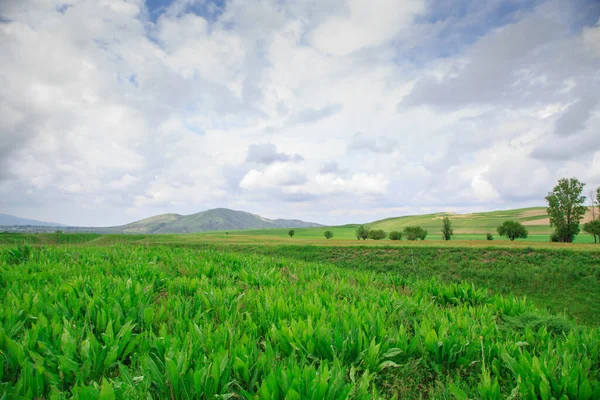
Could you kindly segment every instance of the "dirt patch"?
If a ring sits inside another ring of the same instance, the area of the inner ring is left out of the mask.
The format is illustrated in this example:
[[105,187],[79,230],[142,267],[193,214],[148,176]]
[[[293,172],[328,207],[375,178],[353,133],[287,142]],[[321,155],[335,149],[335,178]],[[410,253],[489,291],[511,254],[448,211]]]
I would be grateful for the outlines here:
[[527,226],[549,226],[550,224],[549,218],[545,218],[541,219],[527,221],[523,221],[522,224],[522,225]]
[[[542,218],[544,219],[539,219],[528,221],[521,222],[524,226],[549,226],[550,224],[549,218]],[[546,214],[546,210],[530,210],[522,213],[520,217],[528,217],[542,215]],[[588,209],[584,216],[579,223],[583,224],[592,221],[592,208],[588,206]],[[526,214],[530,212],[532,214]]]
[[537,210],[529,210],[522,212],[518,217],[525,218],[537,216],[546,216],[547,214],[545,209],[539,209]]

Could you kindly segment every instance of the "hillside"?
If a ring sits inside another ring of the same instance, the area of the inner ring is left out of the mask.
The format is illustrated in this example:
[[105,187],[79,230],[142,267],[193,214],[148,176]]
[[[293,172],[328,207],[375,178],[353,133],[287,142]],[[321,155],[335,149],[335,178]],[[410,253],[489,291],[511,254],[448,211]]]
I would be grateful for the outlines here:
[[[464,214],[444,213],[440,213],[390,218],[372,222],[367,225],[373,229],[382,229],[386,231],[401,230],[407,226],[420,226],[428,230],[432,233],[437,233],[441,226],[442,219],[447,216],[451,221],[454,229],[454,233],[461,234],[480,234],[488,232],[495,233],[497,227],[507,220],[517,221],[525,225],[530,233],[541,234],[550,234],[552,230],[545,207],[528,208],[488,212]],[[591,209],[582,220],[582,223],[591,220]]]
[[41,226],[56,227],[65,226],[57,223],[40,221],[32,219],[22,218],[11,215],[5,214],[0,214],[0,226]]
[[162,234],[177,233],[189,233],[213,231],[253,229],[319,227],[319,224],[298,220],[276,219],[269,219],[250,213],[222,208],[218,208],[190,215],[166,214],[155,216],[118,227],[101,229],[107,233],[135,233],[139,234],[150,233]]

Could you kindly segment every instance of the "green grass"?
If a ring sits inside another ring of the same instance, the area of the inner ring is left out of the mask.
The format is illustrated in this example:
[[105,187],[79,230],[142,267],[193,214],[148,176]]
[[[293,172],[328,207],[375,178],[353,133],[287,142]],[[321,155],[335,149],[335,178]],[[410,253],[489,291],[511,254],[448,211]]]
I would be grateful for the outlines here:
[[[447,216],[451,220],[454,230],[458,233],[477,233],[484,234],[487,232],[495,233],[497,227],[507,220],[513,220],[523,223],[547,218],[547,214],[531,216],[529,214],[537,212],[545,212],[545,207],[533,207],[531,208],[497,211],[481,213],[463,214],[441,213],[422,215],[390,218],[374,222],[368,225],[373,228],[389,231],[394,230],[401,230],[406,226],[414,225],[423,227],[431,232],[439,232],[442,218]],[[535,226],[526,226],[533,233],[550,233],[551,229],[549,225]]]
[[[348,240],[356,240],[355,232],[356,226],[332,226],[334,227],[312,228],[295,228],[295,236],[291,239],[321,239],[326,240],[323,233],[327,230],[331,230],[334,234],[333,240],[345,239]],[[289,229],[262,229],[260,230],[224,231],[201,233],[197,235],[205,235],[213,237],[222,237],[231,236],[235,237],[244,236],[257,236],[284,238],[289,238],[288,233]],[[475,234],[462,234],[458,233],[453,236],[452,240],[464,241],[468,240],[487,241],[485,233]],[[530,233],[527,239],[517,239],[516,242],[530,242],[540,243],[549,242],[550,234],[540,234]],[[442,241],[442,236],[438,229],[433,231],[431,227],[428,227],[428,234],[425,241]],[[582,234],[576,236],[575,243],[587,244],[594,243],[592,235]],[[495,241],[510,241],[505,237],[501,237],[494,230],[492,233],[494,238],[491,244]],[[390,239],[385,239],[380,242],[389,243]]]
[[0,232],[0,245],[5,244],[19,244],[42,245],[65,244],[80,244],[87,243],[102,236],[101,234],[93,233],[18,233]]
[[526,248],[522,249],[477,248],[393,247],[279,246],[228,245],[228,251],[266,255],[272,257],[283,257],[312,262],[331,263],[342,268],[382,272],[396,275],[403,278],[429,279],[433,277],[447,283],[469,282],[499,294],[525,296],[540,308],[545,308],[554,313],[565,313],[581,324],[600,326],[600,253],[563,250],[553,250]]
[[[324,253],[305,247],[272,248],[278,252],[256,255],[262,248],[112,245],[94,246],[45,246],[22,252],[19,263],[9,263],[0,257],[0,398],[182,398],[332,399],[421,398],[568,398],[591,399],[600,397],[600,333],[597,328],[580,327],[565,317],[549,314],[521,297],[493,295],[478,287],[429,274],[444,265],[469,266],[467,254],[443,248],[441,259],[436,256],[438,249],[384,249],[350,248],[333,248]],[[548,271],[568,269],[570,257],[587,272],[598,272],[593,253],[530,252],[504,255],[504,273],[516,268],[523,278],[531,273],[529,265],[548,264]],[[476,253],[476,261],[503,254]],[[416,270],[411,274],[398,273],[400,268]],[[425,265],[434,266],[420,275],[419,270]]]

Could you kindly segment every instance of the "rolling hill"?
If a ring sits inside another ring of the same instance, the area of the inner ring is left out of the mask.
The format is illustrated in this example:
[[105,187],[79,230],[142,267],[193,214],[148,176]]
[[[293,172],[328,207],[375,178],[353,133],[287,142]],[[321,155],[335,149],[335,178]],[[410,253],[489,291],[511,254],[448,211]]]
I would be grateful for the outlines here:
[[[420,226],[428,231],[427,240],[441,240],[440,228],[444,217],[448,216],[452,223],[456,240],[485,240],[487,232],[494,234],[495,240],[502,240],[506,239],[497,235],[497,227],[507,220],[517,221],[523,224],[529,232],[528,241],[547,242],[553,229],[550,225],[545,206],[528,208],[487,212],[462,214],[448,213],[439,213],[396,217],[379,220],[364,224],[372,229],[382,229],[387,232],[394,231],[401,231],[407,226]],[[334,239],[349,239],[356,240],[355,233],[358,224],[350,224],[346,225],[296,229],[294,239],[322,240],[324,231],[331,230],[334,234]],[[287,229],[254,229],[233,232],[229,232],[229,236],[266,236],[288,238]],[[593,243],[593,238],[581,231],[576,240],[579,243]],[[582,224],[591,220],[591,209],[580,222]],[[218,237],[221,233],[209,234]]]
[[58,227],[65,226],[57,223],[40,221],[32,219],[22,218],[11,215],[5,214],[0,214],[0,226],[35,226]]
[[188,233],[216,231],[276,228],[295,228],[320,227],[320,224],[298,220],[278,219],[268,219],[251,213],[221,208],[217,208],[190,215],[168,214],[158,215],[128,224],[122,226],[98,229],[99,232],[112,233],[134,233],[139,234],[154,233],[158,234],[181,233]]
[[[530,208],[466,214],[440,213],[411,216],[407,216],[385,219],[366,224],[373,229],[382,229],[386,231],[401,230],[408,226],[420,226],[434,233],[439,232],[443,218],[447,216],[451,221],[454,229],[454,233],[463,234],[479,234],[488,232],[495,233],[497,227],[507,220],[511,220],[520,222],[527,228],[530,233],[541,234],[550,234],[553,230],[550,226],[549,219],[545,207],[534,207]],[[591,220],[591,208],[581,222],[582,224]]]

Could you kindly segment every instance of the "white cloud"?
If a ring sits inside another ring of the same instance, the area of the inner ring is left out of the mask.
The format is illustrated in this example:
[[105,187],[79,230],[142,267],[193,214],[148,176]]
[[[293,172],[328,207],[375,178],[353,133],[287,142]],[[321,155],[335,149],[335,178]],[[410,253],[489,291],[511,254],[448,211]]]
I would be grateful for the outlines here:
[[392,0],[371,1],[367,0],[349,0],[344,3],[345,8],[343,14],[333,17],[319,25],[312,33],[312,42],[317,49],[323,52],[341,56],[348,54],[369,46],[377,46],[396,37],[399,33],[409,28],[415,16],[424,11],[425,2],[421,0],[408,0],[404,1]]
[[240,182],[240,187],[244,189],[256,190],[259,189],[276,189],[285,186],[295,186],[304,184],[306,181],[306,177],[302,170],[295,166],[281,163],[277,163],[268,166],[261,170],[254,169],[250,170]]
[[381,195],[386,194],[390,181],[384,174],[375,174],[359,173],[354,175],[349,179],[344,179],[331,174],[321,174],[317,175],[315,181],[319,192],[324,194],[341,193],[346,193],[362,195]]
[[0,211],[24,216],[84,225],[127,223],[131,218],[165,212],[191,213],[218,206],[246,209],[270,217],[303,217],[320,222],[344,223],[357,216],[380,217],[440,209],[466,210],[542,204],[544,195],[564,172],[598,185],[600,99],[594,84],[600,81],[599,25],[585,26],[568,5],[550,0],[501,16],[494,7],[482,7],[462,17],[424,1],[325,0],[317,2],[295,2],[231,0],[222,8],[203,2],[211,17],[191,11],[200,3],[178,0],[163,10],[148,10],[144,0],[69,1],[69,8],[50,0],[0,1]]
[[583,32],[583,41],[587,48],[588,48],[598,56],[600,57],[600,19],[596,26],[592,27],[585,28]]

